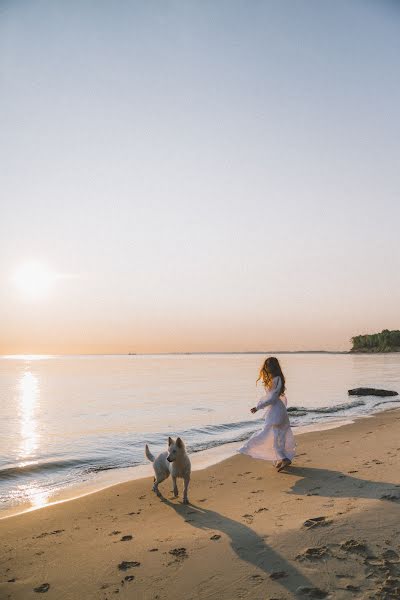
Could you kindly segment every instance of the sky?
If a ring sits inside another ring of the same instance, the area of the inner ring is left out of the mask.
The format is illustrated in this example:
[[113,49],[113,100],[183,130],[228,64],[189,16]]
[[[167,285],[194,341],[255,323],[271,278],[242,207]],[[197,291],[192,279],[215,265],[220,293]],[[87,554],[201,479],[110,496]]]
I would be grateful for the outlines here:
[[400,328],[400,118],[400,5],[390,0],[314,0],[120,1],[2,0],[0,12],[0,353],[94,353],[349,349],[351,335]]

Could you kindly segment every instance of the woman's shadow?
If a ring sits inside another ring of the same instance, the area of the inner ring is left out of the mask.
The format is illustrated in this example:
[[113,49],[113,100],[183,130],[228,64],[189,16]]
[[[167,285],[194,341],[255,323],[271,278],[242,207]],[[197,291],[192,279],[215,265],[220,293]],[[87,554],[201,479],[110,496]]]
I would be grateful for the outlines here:
[[[381,482],[359,478],[350,474],[345,474],[339,471],[310,467],[302,467],[292,466],[288,472],[289,475],[299,478],[287,493],[291,494],[307,496],[316,495],[334,499],[337,498],[354,498],[400,502],[400,484],[388,482]],[[352,473],[358,473],[355,469]]]
[[[163,502],[172,509],[191,526],[203,530],[208,530],[214,535],[219,532],[229,538],[231,547],[239,559],[246,562],[263,571],[271,581],[275,580],[288,591],[294,594],[298,586],[313,587],[313,583],[309,580],[280,554],[267,545],[262,537],[257,534],[253,529],[218,512],[191,504],[190,505],[176,504],[163,497]],[[256,574],[248,577],[255,579],[260,576]]]

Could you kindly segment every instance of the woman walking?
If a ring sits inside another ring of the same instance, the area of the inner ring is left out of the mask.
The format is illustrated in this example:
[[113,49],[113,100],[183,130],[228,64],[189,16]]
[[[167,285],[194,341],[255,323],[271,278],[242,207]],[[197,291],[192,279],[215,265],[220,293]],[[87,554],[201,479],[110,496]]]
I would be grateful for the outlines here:
[[287,410],[287,400],[285,394],[285,378],[277,358],[269,357],[264,362],[261,368],[257,382],[261,380],[266,390],[266,395],[261,398],[256,407],[252,408],[250,412],[255,413],[263,408],[267,408],[263,429],[252,436],[239,450],[242,454],[247,454],[252,457],[274,462],[276,469],[281,471],[290,465],[295,455],[295,441],[290,425]]

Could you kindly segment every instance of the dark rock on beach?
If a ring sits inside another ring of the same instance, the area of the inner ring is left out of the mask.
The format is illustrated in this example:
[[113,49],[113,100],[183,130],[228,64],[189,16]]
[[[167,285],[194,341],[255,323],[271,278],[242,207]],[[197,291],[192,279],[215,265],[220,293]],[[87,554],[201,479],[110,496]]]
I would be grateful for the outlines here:
[[389,390],[379,389],[374,388],[360,387],[361,388],[356,388],[348,390],[348,394],[351,396],[370,396],[370,395],[383,397],[396,396],[398,395],[398,392]]

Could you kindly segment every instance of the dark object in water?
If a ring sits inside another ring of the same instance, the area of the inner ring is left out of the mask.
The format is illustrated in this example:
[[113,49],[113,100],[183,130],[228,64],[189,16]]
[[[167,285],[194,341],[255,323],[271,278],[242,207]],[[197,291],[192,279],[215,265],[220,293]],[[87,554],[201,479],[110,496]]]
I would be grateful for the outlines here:
[[367,388],[362,387],[358,388],[355,388],[347,391],[350,396],[368,396],[370,395],[383,397],[392,396],[397,396],[399,392],[387,390],[372,388]]

